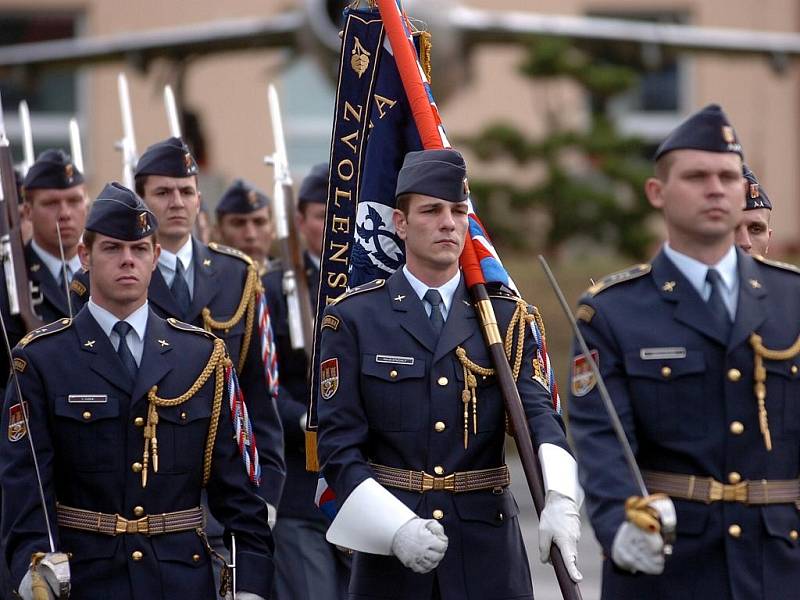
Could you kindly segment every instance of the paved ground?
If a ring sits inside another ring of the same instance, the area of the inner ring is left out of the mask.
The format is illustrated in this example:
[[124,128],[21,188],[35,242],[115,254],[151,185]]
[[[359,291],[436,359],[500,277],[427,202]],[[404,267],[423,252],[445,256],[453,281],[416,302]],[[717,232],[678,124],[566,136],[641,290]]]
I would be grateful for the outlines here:
[[[520,521],[533,575],[534,595],[536,600],[562,600],[552,566],[544,565],[539,561],[538,540],[538,521],[535,514],[531,497],[516,454],[509,446],[507,460],[512,473],[512,489],[520,509]],[[580,586],[583,600],[598,600],[600,596],[601,568],[601,550],[588,523],[584,512],[582,518],[583,525],[579,551],[579,568],[584,577]]]

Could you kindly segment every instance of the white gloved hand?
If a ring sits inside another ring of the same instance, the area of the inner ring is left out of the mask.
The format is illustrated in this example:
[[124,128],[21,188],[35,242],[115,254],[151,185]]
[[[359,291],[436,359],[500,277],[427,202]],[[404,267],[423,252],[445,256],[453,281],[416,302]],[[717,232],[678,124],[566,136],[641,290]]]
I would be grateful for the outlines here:
[[[235,600],[266,600],[265,598],[257,594],[249,592],[244,591],[240,592],[237,592],[235,596]],[[232,592],[228,592],[225,596],[225,600],[234,600]]]
[[436,567],[443,557],[448,545],[448,539],[441,524],[435,520],[418,518],[418,517],[409,520],[397,530],[392,540],[391,551],[400,561],[403,565],[415,572],[421,574],[428,573]]
[[665,560],[663,539],[659,533],[646,532],[629,521],[624,521],[615,535],[612,545],[612,559],[619,568],[635,573],[639,572],[656,575],[663,572]]
[[[33,594],[31,587],[32,581],[32,574],[30,568],[26,573],[21,582],[18,589],[19,596],[24,600],[32,600]],[[48,586],[48,600],[55,600],[57,597],[58,583],[52,573],[49,569],[40,569]]]
[[578,582],[582,580],[582,575],[577,568],[577,544],[580,538],[580,518],[577,506],[572,499],[556,491],[551,490],[547,493],[545,505],[540,517],[539,530],[539,538],[540,560],[544,563],[550,561],[550,549],[553,542],[558,547],[563,557],[568,573],[573,581]]
[[268,525],[271,531],[274,529],[277,519],[277,511],[276,507],[269,503],[267,503],[268,513]]

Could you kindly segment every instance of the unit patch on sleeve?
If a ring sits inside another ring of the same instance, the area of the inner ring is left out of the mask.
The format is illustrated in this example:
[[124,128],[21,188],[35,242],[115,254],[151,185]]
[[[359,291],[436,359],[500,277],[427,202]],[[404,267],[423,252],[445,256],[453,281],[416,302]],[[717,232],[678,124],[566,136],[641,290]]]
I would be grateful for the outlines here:
[[334,331],[337,331],[339,326],[340,322],[338,318],[332,315],[325,315],[321,325],[321,329],[329,328]]
[[[582,354],[575,357],[573,361],[571,384],[571,389],[573,396],[578,397],[584,396],[590,392],[595,387],[597,382],[590,364],[585,355]],[[597,350],[592,350],[591,353],[592,358],[599,367],[599,354]]]
[[27,430],[23,413],[22,406],[20,403],[13,405],[9,408],[8,437],[9,441],[14,442],[22,440],[27,435]]
[[320,366],[320,394],[324,400],[328,400],[332,398],[338,390],[339,380],[339,371],[338,358],[331,358],[322,362]]

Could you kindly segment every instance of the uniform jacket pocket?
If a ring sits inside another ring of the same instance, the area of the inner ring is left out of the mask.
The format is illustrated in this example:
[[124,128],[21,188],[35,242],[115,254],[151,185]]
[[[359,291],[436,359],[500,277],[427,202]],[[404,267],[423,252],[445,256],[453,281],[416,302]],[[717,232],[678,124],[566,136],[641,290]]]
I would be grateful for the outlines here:
[[423,408],[428,397],[426,370],[426,361],[417,357],[364,354],[361,359],[361,386],[368,422],[371,428],[384,431],[416,431],[421,427]]

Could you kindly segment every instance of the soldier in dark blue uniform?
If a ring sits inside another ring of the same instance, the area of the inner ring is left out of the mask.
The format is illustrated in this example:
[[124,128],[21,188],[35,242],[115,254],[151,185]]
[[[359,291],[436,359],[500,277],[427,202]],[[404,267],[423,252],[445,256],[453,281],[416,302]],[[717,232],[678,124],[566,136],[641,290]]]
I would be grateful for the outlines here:
[[[160,224],[159,239],[162,251],[150,284],[148,298],[154,311],[163,318],[173,317],[218,334],[225,342],[232,360],[238,371],[242,391],[252,418],[260,453],[263,473],[259,492],[269,505],[271,520],[274,516],[284,483],[283,434],[274,399],[269,388],[268,377],[273,381],[277,377],[273,369],[265,367],[262,357],[262,335],[257,318],[260,283],[257,270],[251,259],[238,250],[214,243],[207,246],[191,235],[199,209],[200,194],[197,187],[198,166],[188,148],[176,137],[149,146],[139,160],[135,174],[137,192],[156,215]],[[72,284],[73,296],[83,303],[88,296],[85,276]],[[213,526],[208,529],[213,538],[219,530]]]
[[[505,408],[474,308],[458,266],[467,230],[466,170],[462,156],[451,149],[408,153],[399,175],[394,226],[406,247],[406,265],[390,277],[355,288],[327,308],[321,324],[319,423],[319,456],[326,479],[336,493],[339,511],[327,534],[330,541],[355,550],[349,589],[349,598],[445,599],[533,598],[527,555],[518,523],[518,507],[508,487],[510,474],[504,462]],[[513,341],[514,352],[510,364],[518,364],[517,384],[533,438],[543,463],[547,495],[539,534],[547,559],[551,540],[556,539],[573,578],[580,579],[576,566],[579,529],[576,467],[567,445],[562,420],[555,411],[528,323],[534,310],[513,295],[499,291],[491,298],[502,333],[519,324]]]
[[215,229],[216,237],[221,243],[239,250],[249,256],[257,265],[261,276],[265,275],[270,266],[269,253],[273,238],[272,212],[268,196],[251,184],[241,179],[236,179],[223,194],[216,208],[216,220]]
[[669,240],[651,263],[639,265],[601,280],[583,295],[577,312],[580,328],[597,362],[651,493],[667,493],[677,510],[677,538],[672,555],[664,559],[659,535],[641,531],[625,520],[624,502],[639,492],[630,475],[585,358],[576,351],[571,386],[570,427],[575,443],[591,522],[606,555],[603,573],[603,597],[612,600],[658,598],[662,600],[791,598],[800,583],[798,480],[800,453],[800,405],[795,400],[800,387],[800,273],[793,267],[751,257],[736,247],[733,234],[743,212],[742,151],[733,128],[718,105],[710,105],[689,118],[666,139],[656,154],[655,176],[645,184],[650,203],[663,212]]
[[[283,293],[283,269],[271,270],[263,279],[276,338],[281,376],[281,391],[279,409],[284,430],[287,477],[274,532],[276,543],[276,600],[336,600],[343,597],[349,574],[348,557],[325,540],[328,520],[314,503],[318,473],[306,471],[304,432],[309,391],[308,384],[308,362],[304,349],[293,350],[289,330],[286,298]],[[295,224],[306,245],[303,259],[313,313],[319,285],[319,268],[326,209],[328,178],[328,163],[315,165],[303,181],[298,194]]]
[[745,179],[745,208],[742,219],[737,227],[735,236],[736,244],[747,253],[766,256],[772,232],[770,224],[772,205],[768,195],[753,171],[745,164],[742,171]]
[[[203,532],[204,516],[200,503],[202,488],[206,489],[210,508],[237,542],[237,600],[268,598],[272,582],[272,541],[267,523],[267,507],[256,491],[257,455],[250,438],[242,454],[234,438],[247,431],[247,416],[240,405],[230,406],[230,392],[234,379],[223,341],[201,329],[156,315],[147,302],[148,285],[157,263],[156,218],[133,192],[116,183],[107,185],[94,204],[86,226],[81,256],[91,268],[92,293],[87,305],[72,319],[65,318],[29,333],[15,349],[13,362],[24,397],[57,549],[70,555],[73,599],[184,599],[215,599],[212,560]],[[2,536],[14,580],[23,598],[30,598],[30,578],[26,573],[33,552],[48,550],[48,542],[22,407],[13,387],[9,388],[3,407],[0,481],[3,491]]]
[[[48,150],[39,155],[23,180],[22,189],[24,201],[22,205],[23,217],[30,221],[32,228],[32,238],[24,247],[24,260],[28,278],[33,287],[34,309],[45,324],[62,317],[70,317],[66,291],[72,276],[80,270],[80,261],[77,250],[86,219],[88,201],[82,174],[72,163],[70,157],[59,150]],[[10,317],[8,295],[4,279],[2,279],[0,305],[8,330],[12,347],[27,333],[25,325],[19,317]],[[3,387],[9,368],[8,356],[1,352],[0,367],[4,372]],[[66,264],[62,263],[57,228],[57,222],[60,230]],[[24,302],[29,290],[18,290]],[[66,286],[63,279],[65,267],[67,279]]]

